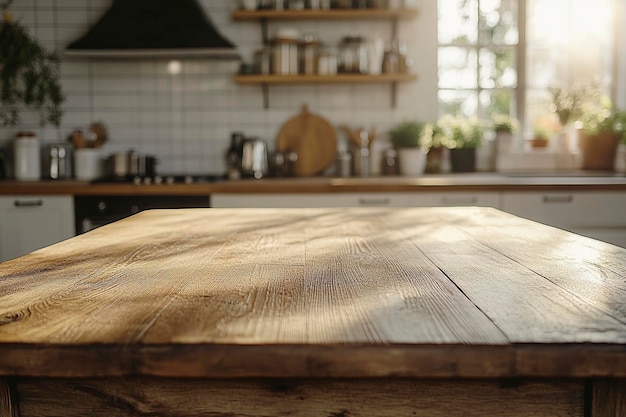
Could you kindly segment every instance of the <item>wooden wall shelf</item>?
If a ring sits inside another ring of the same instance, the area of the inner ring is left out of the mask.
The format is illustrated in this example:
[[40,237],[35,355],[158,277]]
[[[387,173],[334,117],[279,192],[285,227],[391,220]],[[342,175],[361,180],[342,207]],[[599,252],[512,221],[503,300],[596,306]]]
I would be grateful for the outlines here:
[[417,76],[414,74],[392,74],[370,75],[348,74],[340,74],[336,75],[294,75],[290,76],[276,75],[235,75],[235,83],[245,85],[256,84],[283,84],[340,83],[366,84],[383,83],[408,82],[416,80]]
[[418,9],[356,9],[344,10],[332,9],[330,10],[261,10],[255,11],[237,10],[232,13],[232,19],[236,21],[273,20],[355,20],[380,19],[393,19],[404,18],[408,19],[415,18],[418,14]]

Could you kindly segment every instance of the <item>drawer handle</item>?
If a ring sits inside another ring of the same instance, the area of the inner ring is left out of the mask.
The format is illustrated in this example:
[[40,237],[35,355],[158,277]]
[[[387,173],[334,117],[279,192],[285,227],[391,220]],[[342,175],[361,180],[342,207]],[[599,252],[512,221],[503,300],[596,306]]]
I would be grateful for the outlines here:
[[551,195],[544,195],[543,198],[543,202],[546,203],[572,203],[573,201],[573,195],[565,195],[561,196],[555,195],[549,196]]
[[385,206],[390,204],[391,202],[389,198],[359,198],[359,204],[365,206]]
[[479,199],[475,196],[467,197],[458,197],[444,196],[443,199],[443,204],[446,205],[473,205],[477,203]]
[[14,206],[17,207],[39,207],[43,206],[43,200],[39,199],[37,200],[15,200],[14,202]]

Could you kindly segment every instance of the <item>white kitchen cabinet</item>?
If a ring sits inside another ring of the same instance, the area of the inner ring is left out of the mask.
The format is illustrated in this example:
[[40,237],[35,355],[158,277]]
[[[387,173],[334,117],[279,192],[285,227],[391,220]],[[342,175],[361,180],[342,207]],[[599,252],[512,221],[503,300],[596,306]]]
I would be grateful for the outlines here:
[[316,194],[312,193],[290,194],[215,194],[211,195],[211,206],[215,208],[318,208],[341,207],[424,207],[447,206],[484,206],[500,208],[500,198],[499,193],[491,192],[470,193],[466,192],[423,192],[367,193],[326,193]]
[[5,261],[14,258],[74,236],[74,212],[72,196],[0,196],[0,261]]
[[600,240],[626,247],[626,193],[622,192],[547,192],[543,193],[533,192],[504,192],[502,198],[502,210],[526,218]]

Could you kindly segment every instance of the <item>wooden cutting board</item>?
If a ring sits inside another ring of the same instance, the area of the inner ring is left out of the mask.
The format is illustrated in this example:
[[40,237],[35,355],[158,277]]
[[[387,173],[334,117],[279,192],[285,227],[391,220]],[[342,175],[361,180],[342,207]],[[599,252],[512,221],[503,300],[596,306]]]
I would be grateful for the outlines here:
[[276,151],[281,152],[296,152],[298,156],[295,171],[297,176],[310,176],[319,175],[334,162],[337,143],[336,130],[327,120],[320,116],[309,112],[305,104],[300,114],[290,119],[281,127],[276,140]]

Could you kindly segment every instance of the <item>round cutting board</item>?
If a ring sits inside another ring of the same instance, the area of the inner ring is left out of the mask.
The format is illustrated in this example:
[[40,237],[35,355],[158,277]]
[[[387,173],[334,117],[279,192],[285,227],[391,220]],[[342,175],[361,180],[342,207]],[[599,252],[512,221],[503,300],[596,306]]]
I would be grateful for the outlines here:
[[276,151],[281,152],[296,152],[298,156],[295,171],[297,176],[310,176],[319,175],[334,162],[337,143],[336,132],[333,126],[326,120],[320,116],[309,112],[305,104],[300,114],[290,119],[281,127],[276,140]]

